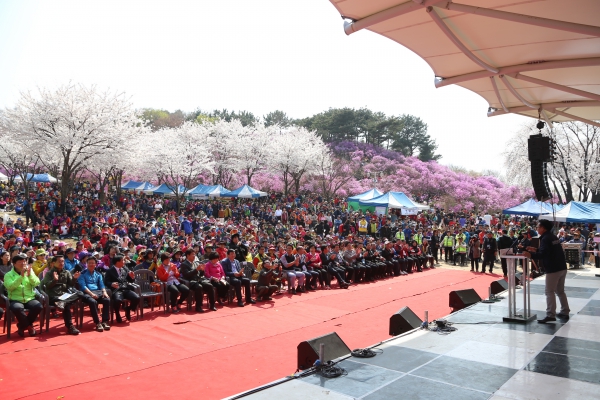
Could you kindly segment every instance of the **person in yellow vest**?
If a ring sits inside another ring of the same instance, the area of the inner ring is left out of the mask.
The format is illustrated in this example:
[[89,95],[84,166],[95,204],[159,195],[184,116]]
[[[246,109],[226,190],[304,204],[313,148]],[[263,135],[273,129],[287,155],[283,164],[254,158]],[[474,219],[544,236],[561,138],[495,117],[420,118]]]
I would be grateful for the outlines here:
[[412,240],[416,241],[419,246],[421,246],[423,243],[423,236],[422,229],[418,229],[418,232],[414,235],[413,236]]
[[445,261],[448,262],[449,258],[451,262],[453,260],[453,256],[454,238],[450,231],[450,229],[448,228],[442,240],[442,244],[444,248]]
[[466,259],[467,250],[467,246],[462,236],[457,235],[457,241],[454,247],[454,261],[453,265],[456,265],[456,261],[460,256],[460,266],[464,266]]
[[399,229],[395,235],[395,239],[398,241],[405,241],[405,235],[404,231],[400,228]]
[[368,222],[366,220],[364,216],[362,216],[358,223],[358,226],[359,234],[363,235],[367,235]]

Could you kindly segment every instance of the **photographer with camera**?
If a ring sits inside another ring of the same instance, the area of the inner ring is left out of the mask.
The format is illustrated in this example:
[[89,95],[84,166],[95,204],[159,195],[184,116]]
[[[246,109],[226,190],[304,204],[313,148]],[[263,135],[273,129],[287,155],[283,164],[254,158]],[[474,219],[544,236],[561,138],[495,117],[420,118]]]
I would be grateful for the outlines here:
[[121,305],[125,299],[130,301],[130,305],[124,308],[127,321],[131,321],[131,310],[136,310],[139,304],[140,298],[136,292],[134,284],[135,280],[135,274],[124,265],[124,256],[118,252],[111,260],[112,265],[105,274],[104,283],[108,287],[113,291],[112,298],[114,302],[114,307],[117,323],[123,322],[120,312]]
[[[78,299],[76,292],[75,283],[80,276],[80,272],[75,272],[72,276],[69,271],[64,268],[65,259],[63,255],[57,254],[51,260],[51,268],[42,281],[43,286],[44,285],[51,304],[62,310],[64,322],[67,329],[68,334],[75,335],[79,335],[80,331],[72,324],[71,303]],[[58,298],[68,292],[74,293],[67,301],[62,301]]]

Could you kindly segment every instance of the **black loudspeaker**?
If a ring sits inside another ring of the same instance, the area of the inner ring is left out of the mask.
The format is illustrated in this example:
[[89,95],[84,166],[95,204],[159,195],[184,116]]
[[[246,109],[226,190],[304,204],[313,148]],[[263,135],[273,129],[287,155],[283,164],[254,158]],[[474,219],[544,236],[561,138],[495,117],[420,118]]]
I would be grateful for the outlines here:
[[493,281],[490,285],[491,293],[494,295],[498,294],[508,289],[508,283],[503,279],[498,279],[500,280]]
[[302,370],[312,367],[316,360],[319,359],[319,354],[320,344],[324,343],[324,360],[320,360],[323,362],[329,361],[337,358],[343,356],[350,354],[350,350],[336,332],[332,332],[325,335],[301,342],[297,347],[297,369]]
[[420,327],[423,321],[408,307],[404,307],[390,317],[389,328],[389,334],[392,336],[398,335]]
[[546,165],[546,163],[541,161],[531,161],[531,177],[532,183],[536,198],[539,201],[545,201],[551,199],[551,193],[548,187]]
[[468,289],[464,290],[460,290],[449,292],[449,306],[455,311],[460,310],[469,306],[477,303],[481,301],[481,298],[474,289]]
[[531,135],[528,140],[528,157],[529,161],[533,161],[552,162],[552,148],[553,146],[551,138],[542,136],[541,133],[537,135]]

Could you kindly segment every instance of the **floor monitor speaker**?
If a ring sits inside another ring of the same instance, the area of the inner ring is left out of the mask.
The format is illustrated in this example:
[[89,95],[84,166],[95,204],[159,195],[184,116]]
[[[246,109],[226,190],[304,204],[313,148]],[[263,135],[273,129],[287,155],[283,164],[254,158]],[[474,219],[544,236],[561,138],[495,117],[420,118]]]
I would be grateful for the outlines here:
[[348,354],[351,352],[349,348],[337,334],[336,332],[332,332],[325,335],[318,337],[299,343],[297,347],[297,365],[298,369],[303,370],[312,367],[315,362],[319,357],[320,343],[324,344],[324,360],[320,360],[323,362],[329,361]]
[[491,294],[495,295],[500,293],[508,289],[508,283],[504,279],[500,279],[495,281],[494,281],[490,284]]
[[474,289],[468,289],[464,290],[460,290],[449,292],[449,306],[455,311],[463,309],[469,306],[477,303],[481,301],[481,298]]
[[398,335],[412,330],[420,327],[423,321],[408,307],[404,307],[390,317],[389,328],[389,334],[392,336]]

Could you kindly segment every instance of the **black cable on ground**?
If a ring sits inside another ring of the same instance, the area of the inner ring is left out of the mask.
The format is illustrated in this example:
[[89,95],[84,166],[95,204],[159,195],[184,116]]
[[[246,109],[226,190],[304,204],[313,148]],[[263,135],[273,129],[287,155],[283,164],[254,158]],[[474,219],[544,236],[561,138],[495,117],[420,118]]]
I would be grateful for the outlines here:
[[365,349],[355,349],[351,351],[351,355],[354,357],[361,358],[370,358],[374,357],[379,354],[383,353],[383,349],[375,349],[376,351],[373,350],[368,348],[363,348]]
[[328,378],[334,378],[347,375],[348,373],[344,368],[336,366],[334,362],[329,361],[316,367],[316,374],[323,377]]

